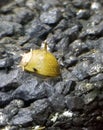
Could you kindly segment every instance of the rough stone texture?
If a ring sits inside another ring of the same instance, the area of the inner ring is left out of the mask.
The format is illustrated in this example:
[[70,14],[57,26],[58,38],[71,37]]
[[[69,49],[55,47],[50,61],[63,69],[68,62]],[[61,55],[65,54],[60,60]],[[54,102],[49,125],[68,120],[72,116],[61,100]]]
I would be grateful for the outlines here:
[[13,80],[15,84],[16,83],[15,79],[17,78],[19,72],[17,71],[19,70],[12,70],[8,73],[7,73],[2,70],[1,72],[0,70],[0,88],[1,88],[11,85],[9,84],[13,84]]
[[4,21],[0,21],[1,25],[0,23],[0,38],[4,36],[9,36],[14,34],[15,33],[20,33],[18,34],[22,33],[22,26],[20,24],[12,22]]
[[83,109],[84,102],[83,102],[82,98],[74,96],[73,97],[71,96],[72,97],[68,96],[66,98],[66,102],[68,109],[70,109],[72,111],[80,109]]
[[13,97],[14,99],[18,98],[26,101],[31,100],[35,100],[46,97],[46,93],[45,89],[43,85],[38,85],[38,82],[35,80],[30,80],[29,82],[22,85],[16,89],[13,93]]
[[43,23],[48,24],[54,24],[58,22],[62,16],[61,17],[61,13],[60,10],[54,9],[50,10],[49,12],[45,12],[41,14],[40,19]]
[[27,24],[25,31],[26,35],[28,35],[32,38],[35,37],[36,39],[36,37],[40,38],[45,37],[45,34],[46,36],[49,32],[51,28],[47,25],[42,23],[38,20],[33,20],[29,26]]
[[[102,0],[97,1],[93,0],[86,0],[85,2],[82,0],[13,0],[1,0],[0,3],[0,130],[103,130],[103,4]],[[38,49],[44,40],[48,42],[49,49],[56,57],[60,65],[61,71],[60,77],[45,79],[41,77],[37,77],[34,73],[30,73],[22,70],[19,65],[21,58],[21,54],[27,53],[31,49]]]
[[17,115],[13,117],[10,123],[10,124],[15,125],[20,125],[24,126],[30,124],[33,120],[31,116],[31,111],[27,108],[24,108],[20,109]]
[[48,117],[51,112],[51,107],[50,109],[49,103],[47,99],[41,99],[37,101],[35,101],[35,102],[31,104],[30,109],[32,114],[32,118],[33,118],[35,123],[42,125],[46,122]]
[[9,57],[7,58],[0,59],[0,69],[6,68],[5,69],[12,67],[10,66],[13,66],[14,62],[14,61],[12,57]]

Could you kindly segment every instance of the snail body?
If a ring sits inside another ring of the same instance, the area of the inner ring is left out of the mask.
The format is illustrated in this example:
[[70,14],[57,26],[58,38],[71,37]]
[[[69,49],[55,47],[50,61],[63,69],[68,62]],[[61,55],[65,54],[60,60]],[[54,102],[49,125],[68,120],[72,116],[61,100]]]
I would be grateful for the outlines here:
[[47,44],[45,43],[43,48],[35,50],[30,50],[30,52],[26,53],[22,56],[22,61],[21,59],[20,65],[24,71],[25,70],[31,72],[33,72],[40,75],[52,77],[55,77],[60,75],[60,67],[57,60],[54,55],[47,50]]

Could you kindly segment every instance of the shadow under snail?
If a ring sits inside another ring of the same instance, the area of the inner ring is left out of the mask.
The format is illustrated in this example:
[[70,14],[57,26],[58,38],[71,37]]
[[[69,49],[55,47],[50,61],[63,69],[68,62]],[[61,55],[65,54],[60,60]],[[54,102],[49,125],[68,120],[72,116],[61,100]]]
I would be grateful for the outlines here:
[[21,66],[23,70],[35,73],[36,74],[47,77],[55,77],[60,75],[60,67],[57,60],[53,54],[47,50],[47,46],[48,47],[46,42],[44,42],[44,44],[43,48],[35,50],[32,50],[31,48],[30,52],[23,54],[22,57],[20,64],[20,66]]

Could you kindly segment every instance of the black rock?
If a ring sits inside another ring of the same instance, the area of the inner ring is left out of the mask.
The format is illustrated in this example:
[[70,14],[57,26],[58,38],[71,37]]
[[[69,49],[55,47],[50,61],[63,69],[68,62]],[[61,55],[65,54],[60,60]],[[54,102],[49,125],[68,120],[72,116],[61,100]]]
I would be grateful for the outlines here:
[[56,29],[65,30],[68,26],[68,21],[64,19],[60,21],[55,28]]
[[75,81],[70,80],[64,83],[63,81],[59,82],[54,86],[55,90],[54,91],[60,94],[66,95],[70,93],[70,92],[74,90],[76,84]]
[[74,126],[78,126],[79,127],[80,126],[81,128],[82,124],[86,123],[85,122],[85,118],[81,117],[82,118],[78,117],[74,117],[73,120],[73,124]]
[[[103,54],[103,42],[102,44],[103,38],[102,37],[96,40],[88,40],[87,39],[86,44],[90,50],[91,49],[99,50],[100,52],[99,51],[99,56],[101,51],[101,54],[102,52]],[[102,55],[100,57],[102,58]],[[96,53],[96,52],[95,51],[95,53]],[[98,56],[98,58],[99,58],[99,57]]]
[[49,32],[51,29],[49,26],[44,24],[38,20],[33,20],[30,25],[27,25],[25,31],[26,35],[29,35],[31,39],[32,38],[35,37],[35,38],[39,37],[37,38],[42,38],[46,36]]
[[91,77],[90,82],[94,82],[103,81],[103,73],[100,73],[95,76]]
[[72,43],[69,47],[69,52],[70,52],[77,56],[80,55],[80,54],[88,51],[88,48],[86,44],[80,40],[76,40],[73,42]]
[[77,64],[73,69],[72,74],[74,75],[79,79],[77,80],[82,80],[89,77],[89,73],[88,75],[87,71],[90,64],[90,62],[88,61],[84,61],[82,62]]
[[102,63],[99,63],[95,62],[89,66],[87,71],[88,75],[92,76],[98,74],[98,73],[102,73],[103,72],[103,68]]
[[95,37],[102,36],[103,34],[103,22],[100,22],[100,24],[96,25],[92,27],[93,26],[90,27],[89,25],[88,28],[86,30],[87,35],[90,36],[97,36]]
[[94,25],[98,25],[101,21],[102,23],[103,17],[103,12],[102,11],[98,13],[97,13],[90,17],[90,22]]
[[0,8],[2,13],[4,13],[4,14],[8,12],[11,12],[13,8],[14,6],[15,8],[16,2],[15,1],[11,1],[9,0],[7,4],[7,0],[3,0],[6,2],[4,2],[4,6],[3,6]]
[[14,21],[18,23],[25,24],[29,21],[33,19],[33,12],[30,10],[24,7],[20,7],[22,8],[16,8],[14,11],[14,12],[16,15],[14,17]]
[[21,100],[14,100],[10,102],[3,110],[3,112],[7,115],[9,122],[11,120],[13,116],[15,116],[18,112],[20,108],[24,106],[24,102]]
[[72,55],[69,53],[67,53],[64,58],[65,58],[64,62],[64,66],[67,67],[74,66],[77,62],[78,61],[77,57]]
[[62,15],[60,10],[53,8],[55,9],[50,10],[47,12],[43,12],[40,17],[41,22],[47,24],[55,24],[56,23],[61,19]]
[[55,88],[54,87],[53,88],[54,84],[55,81],[53,79],[53,84],[51,78],[49,82],[49,78],[48,80],[43,82],[42,85],[43,86],[44,86],[47,96],[48,97],[53,96],[51,95],[55,92]]
[[95,87],[92,83],[88,83],[85,81],[78,83],[77,84],[75,88],[75,95],[79,96],[89,92],[95,88]]
[[37,80],[36,79],[32,79],[28,81],[17,88],[13,93],[14,100],[15,99],[21,99],[25,101],[30,101],[28,100],[32,101],[30,100],[35,100],[43,98],[47,96],[46,91],[44,85],[40,84],[42,85],[39,85]]
[[85,104],[88,104],[94,101],[96,98],[98,94],[98,92],[99,91],[95,90],[88,93],[89,94],[84,95],[84,100]]
[[0,69],[7,69],[11,68],[12,65],[13,67],[14,61],[12,57],[7,57],[9,58],[0,59]]
[[[9,87],[10,85],[12,86],[13,84],[15,84],[14,86],[16,87],[17,86],[16,84],[19,84],[17,82],[19,82],[17,80],[19,75],[19,70],[16,69],[15,70],[12,70],[9,73],[7,73],[4,70],[0,71],[0,88],[5,88],[6,87],[7,88],[7,85]],[[12,85],[11,85],[12,84]]]
[[14,34],[12,33],[21,33],[22,31],[22,26],[20,24],[12,22],[4,21],[0,21],[0,38],[5,36],[9,36]]
[[0,107],[4,107],[5,105],[9,104],[9,103],[12,99],[12,98],[11,94],[3,92],[0,92]]
[[65,99],[63,95],[58,93],[55,93],[50,97],[48,99],[50,103],[50,105],[54,111],[58,111],[58,112],[63,110],[65,107]]
[[65,31],[64,34],[69,37],[70,43],[77,39],[77,38],[79,34],[79,32],[82,28],[82,27],[81,23],[78,23],[74,25],[70,28]]
[[[94,100],[95,101],[90,102],[89,104],[85,105],[84,106],[85,113],[90,113],[92,110],[94,115],[94,109],[95,111],[98,107],[98,102]],[[92,117],[92,115],[88,115],[91,117]],[[87,121],[85,124],[88,123]],[[90,121],[90,118],[89,119]],[[95,119],[95,118],[94,117],[94,119]]]
[[66,102],[67,108],[73,111],[82,110],[84,105],[84,102],[82,98],[81,97],[71,96],[66,96]]
[[8,123],[8,118],[6,114],[4,114],[1,110],[0,112],[0,127],[6,126]]
[[38,100],[31,104],[30,108],[31,114],[32,112],[32,117],[35,123],[40,124],[38,125],[43,125],[47,120],[48,117],[51,112],[51,110],[48,100],[44,98],[45,99],[42,99]]
[[76,14],[78,19],[88,19],[90,16],[90,11],[88,10],[82,10],[82,9],[78,11],[77,14]]
[[67,70],[67,69],[64,69],[61,74],[62,79],[66,80],[64,81],[70,81],[68,80],[74,81],[78,81],[78,78],[72,73],[70,73],[72,72]]
[[13,117],[10,123],[12,125],[20,125],[25,126],[30,125],[33,120],[32,118],[30,109],[26,108],[21,108],[16,116]]
[[[60,50],[64,52],[64,50],[66,54],[66,50],[69,46],[69,37],[65,37],[61,39],[59,43],[58,41],[58,45],[57,43],[56,46],[57,50]],[[68,53],[68,50],[67,51]]]
[[73,5],[78,8],[89,8],[91,4],[89,0],[85,1],[85,2],[81,0],[73,0]]

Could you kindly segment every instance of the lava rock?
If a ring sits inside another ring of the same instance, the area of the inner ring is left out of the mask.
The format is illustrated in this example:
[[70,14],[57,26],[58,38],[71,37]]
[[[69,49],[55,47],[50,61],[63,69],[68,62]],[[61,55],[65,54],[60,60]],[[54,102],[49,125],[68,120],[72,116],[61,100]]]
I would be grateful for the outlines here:
[[20,1],[16,0],[15,1],[15,3],[19,6],[25,6],[25,0],[18,0]]
[[48,98],[50,105],[54,111],[58,111],[58,112],[63,110],[65,107],[65,99],[63,95],[58,93],[54,93],[51,97]]
[[67,67],[74,66],[77,62],[78,61],[77,57],[72,55],[73,54],[67,53],[64,58],[65,58],[64,62],[64,66]]
[[88,19],[90,16],[90,11],[88,10],[82,10],[82,9],[78,11],[77,14],[77,18],[80,19]]
[[87,72],[90,76],[95,75],[99,73],[103,72],[103,68],[102,63],[98,63],[96,62],[95,64],[95,62],[89,66]]
[[73,0],[73,5],[78,8],[89,8],[91,4],[89,0],[88,0],[85,2],[84,2],[81,0]]
[[87,35],[90,36],[102,36],[103,32],[103,22],[99,22],[101,23],[92,27],[88,27],[86,30]]
[[[67,37],[65,37],[61,39],[59,43],[58,41],[58,45],[57,43],[56,46],[57,50],[61,49],[63,52],[65,49],[65,54],[66,52],[66,48],[70,47],[69,46],[69,38]],[[68,51],[68,50],[67,49],[67,51]]]
[[60,10],[53,8],[55,9],[50,10],[47,12],[43,12],[40,17],[41,22],[47,24],[55,24],[56,23],[61,19],[62,15]]
[[63,80],[64,78],[64,81],[68,81],[69,80],[74,81],[78,81],[78,78],[76,76],[66,69],[62,71],[61,76]]
[[94,101],[96,98],[98,94],[98,92],[99,91],[95,90],[88,93],[89,94],[84,95],[84,100],[85,104],[88,104]]
[[7,57],[9,58],[0,59],[0,69],[4,69],[2,68],[7,69],[11,68],[12,65],[13,67],[14,61],[12,57]]
[[89,64],[90,65],[89,61],[84,61],[82,62],[77,64],[73,69],[72,74],[76,76],[78,79],[78,80],[82,80],[89,77],[89,74],[87,72]]
[[18,23],[25,24],[29,21],[33,19],[33,12],[30,10],[24,7],[20,7],[22,8],[15,8],[14,11],[15,15],[16,13],[14,20],[14,21]]
[[0,38],[4,37],[5,36],[9,36],[14,34],[15,33],[21,33],[22,31],[22,26],[20,24],[12,22],[4,21],[0,21]]
[[75,87],[76,84],[75,81],[69,80],[69,81],[65,83],[65,87],[63,91],[63,94],[66,95],[73,91]]
[[55,90],[54,91],[60,94],[66,95],[70,93],[70,92],[74,90],[76,84],[75,81],[69,80],[71,81],[68,81],[64,83],[63,81],[59,82],[54,86]]
[[[2,70],[2,71],[0,71],[0,88],[3,88],[8,86],[10,86],[10,85],[13,86],[13,84],[15,84],[15,87],[17,86],[16,84],[19,84],[17,83],[16,79],[18,79],[18,75],[19,75],[19,70],[15,69],[15,70],[11,70],[9,73],[5,73],[5,71]],[[12,85],[11,84],[12,84]]]
[[[98,108],[98,102],[94,100],[94,101],[86,105],[84,105],[84,109],[86,113],[88,113],[92,111],[93,111],[93,110]],[[93,115],[88,115],[91,117]],[[94,112],[93,113],[94,115]],[[89,119],[90,121],[90,118]]]
[[37,80],[36,79],[32,79],[27,82],[18,87],[13,93],[14,94],[12,94],[14,99],[21,99],[25,101],[34,100],[40,99],[46,97],[47,96],[46,91],[44,85],[40,84],[42,85],[39,85]]
[[77,56],[84,52],[87,52],[88,50],[88,49],[87,45],[80,40],[76,40],[73,42],[72,43],[69,47],[69,51],[72,51],[70,52]]
[[94,82],[103,81],[103,73],[100,73],[95,76],[91,77],[90,82]]
[[55,87],[54,93],[56,90],[57,93],[62,94],[62,93],[64,89],[65,83],[61,81],[62,82],[58,82],[54,87]]
[[42,23],[38,20],[33,20],[30,25],[27,25],[25,29],[25,34],[30,36],[30,38],[34,38],[32,37],[38,38],[36,37],[40,38],[43,38],[44,37],[50,32],[51,28],[49,26]]
[[25,126],[26,124],[26,126],[31,124],[31,123],[33,120],[31,114],[31,112],[29,108],[21,108],[16,116],[13,117],[10,123],[12,125],[20,125]]
[[15,8],[16,2],[14,1],[11,2],[10,0],[9,1],[8,5],[6,0],[5,1],[4,7],[3,5],[0,9],[1,11],[1,12],[5,14],[5,13],[13,11],[12,10],[14,6]]
[[92,24],[93,25],[98,25],[101,21],[102,23],[103,18],[103,14],[102,11],[98,13],[97,13],[90,17],[90,21]]
[[8,118],[9,122],[12,118],[13,117],[18,113],[18,112],[20,108],[24,106],[24,102],[21,100],[14,100],[10,102],[3,110],[4,114],[6,114]]
[[5,126],[8,124],[8,118],[6,114],[4,114],[1,110],[0,112],[0,127]]
[[47,121],[47,118],[51,112],[51,110],[48,100],[44,98],[45,99],[42,99],[38,100],[31,104],[30,108],[31,114],[32,112],[32,117],[35,122],[36,123],[40,125],[42,125],[46,122],[44,121]]
[[67,29],[68,25],[68,21],[64,19],[60,21],[55,28],[55,30],[60,29],[60,30],[64,30]]
[[84,102],[82,98],[81,97],[71,96],[66,96],[66,102],[67,108],[71,110],[72,111],[82,110],[84,105]]
[[92,83],[80,82],[82,83],[78,83],[75,88],[75,95],[79,96],[89,92],[95,88],[95,87]]
[[84,124],[86,119],[85,119],[81,117],[82,118],[78,117],[74,117],[76,118],[73,118],[73,122],[74,126],[80,126],[80,128],[82,124]]
[[0,92],[0,107],[2,107],[8,104],[12,99],[12,98],[11,94],[3,92]]
[[103,81],[99,81],[95,82],[94,80],[93,85],[98,91],[100,90],[101,92]]
[[[103,43],[102,45],[103,38],[102,37],[97,40],[88,40],[87,39],[86,44],[90,50],[91,49],[97,50],[102,53],[103,53]],[[102,54],[100,57],[102,58]],[[95,53],[96,53],[96,52],[95,51]],[[100,56],[100,53],[99,54]],[[99,58],[99,57],[98,56],[98,58]]]
[[49,78],[47,82],[43,82],[42,85],[43,86],[44,86],[47,96],[48,97],[53,96],[51,95],[55,92],[55,88],[53,87],[54,85],[54,79],[53,81],[53,85],[51,80],[51,78],[49,82]]
[[80,23],[73,25],[73,26],[65,31],[64,34],[69,37],[70,43],[77,39],[77,38],[79,34],[79,32],[82,28],[82,27],[81,23]]

